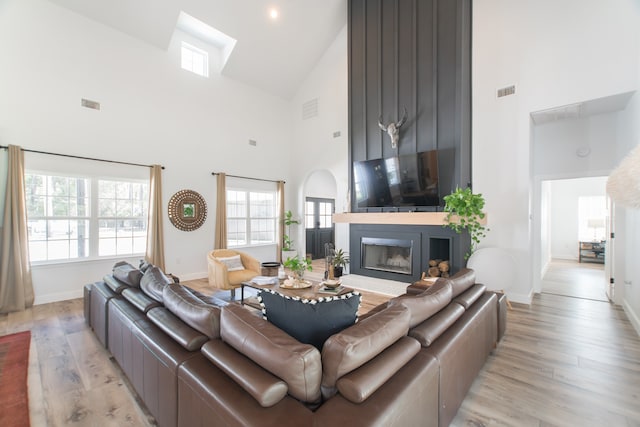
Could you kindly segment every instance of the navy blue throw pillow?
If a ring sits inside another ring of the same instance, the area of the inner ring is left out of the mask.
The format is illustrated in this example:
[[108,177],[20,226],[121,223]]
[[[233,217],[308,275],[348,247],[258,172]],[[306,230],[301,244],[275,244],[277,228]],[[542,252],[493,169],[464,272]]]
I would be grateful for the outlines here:
[[331,335],[335,334],[352,325],[357,321],[357,313],[361,299],[361,295],[357,291],[338,296],[329,296],[320,298],[316,300],[309,300],[289,297],[270,290],[263,290],[258,295],[265,319],[284,331],[302,343],[311,344],[321,351],[324,343]]

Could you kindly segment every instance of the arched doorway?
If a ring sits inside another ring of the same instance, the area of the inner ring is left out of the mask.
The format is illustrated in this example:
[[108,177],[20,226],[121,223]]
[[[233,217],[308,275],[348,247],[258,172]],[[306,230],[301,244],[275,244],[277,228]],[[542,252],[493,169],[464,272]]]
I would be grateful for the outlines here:
[[305,242],[306,254],[313,259],[324,258],[324,247],[325,243],[334,243],[335,232],[332,220],[332,215],[335,211],[335,201],[337,194],[337,187],[336,180],[332,173],[326,170],[319,170],[311,173],[305,182],[303,191],[304,197],[304,216]]

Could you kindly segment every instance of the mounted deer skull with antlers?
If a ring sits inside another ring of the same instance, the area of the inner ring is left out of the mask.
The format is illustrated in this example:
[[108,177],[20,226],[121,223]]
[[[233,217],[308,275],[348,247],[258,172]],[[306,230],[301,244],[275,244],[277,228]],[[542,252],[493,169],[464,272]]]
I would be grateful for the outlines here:
[[396,149],[399,139],[399,130],[402,125],[406,122],[407,118],[407,111],[404,107],[404,113],[402,119],[395,123],[393,122],[385,126],[382,122],[382,116],[380,116],[378,124],[381,130],[386,132],[390,136],[391,144],[392,148]]

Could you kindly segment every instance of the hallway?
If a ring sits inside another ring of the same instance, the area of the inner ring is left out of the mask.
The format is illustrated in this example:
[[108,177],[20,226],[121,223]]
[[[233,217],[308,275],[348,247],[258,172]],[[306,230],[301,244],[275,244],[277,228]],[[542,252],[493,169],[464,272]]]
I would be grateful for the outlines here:
[[603,265],[594,263],[578,263],[577,261],[563,260],[552,260],[549,267],[541,283],[541,289],[542,293],[608,302],[605,292],[605,274]]

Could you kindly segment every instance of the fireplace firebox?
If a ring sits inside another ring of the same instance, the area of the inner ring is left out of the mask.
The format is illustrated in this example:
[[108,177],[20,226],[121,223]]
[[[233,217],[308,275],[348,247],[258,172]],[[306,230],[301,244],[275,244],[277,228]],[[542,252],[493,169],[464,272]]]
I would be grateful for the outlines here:
[[359,275],[410,283],[420,279],[422,272],[427,272],[429,268],[429,260],[448,260],[451,275],[464,266],[464,254],[468,247],[470,239],[467,233],[457,234],[450,229],[439,226],[418,225],[362,224],[350,224],[350,248],[351,256],[350,273]]
[[362,237],[361,242],[361,266],[365,269],[409,275],[412,275],[412,240]]

